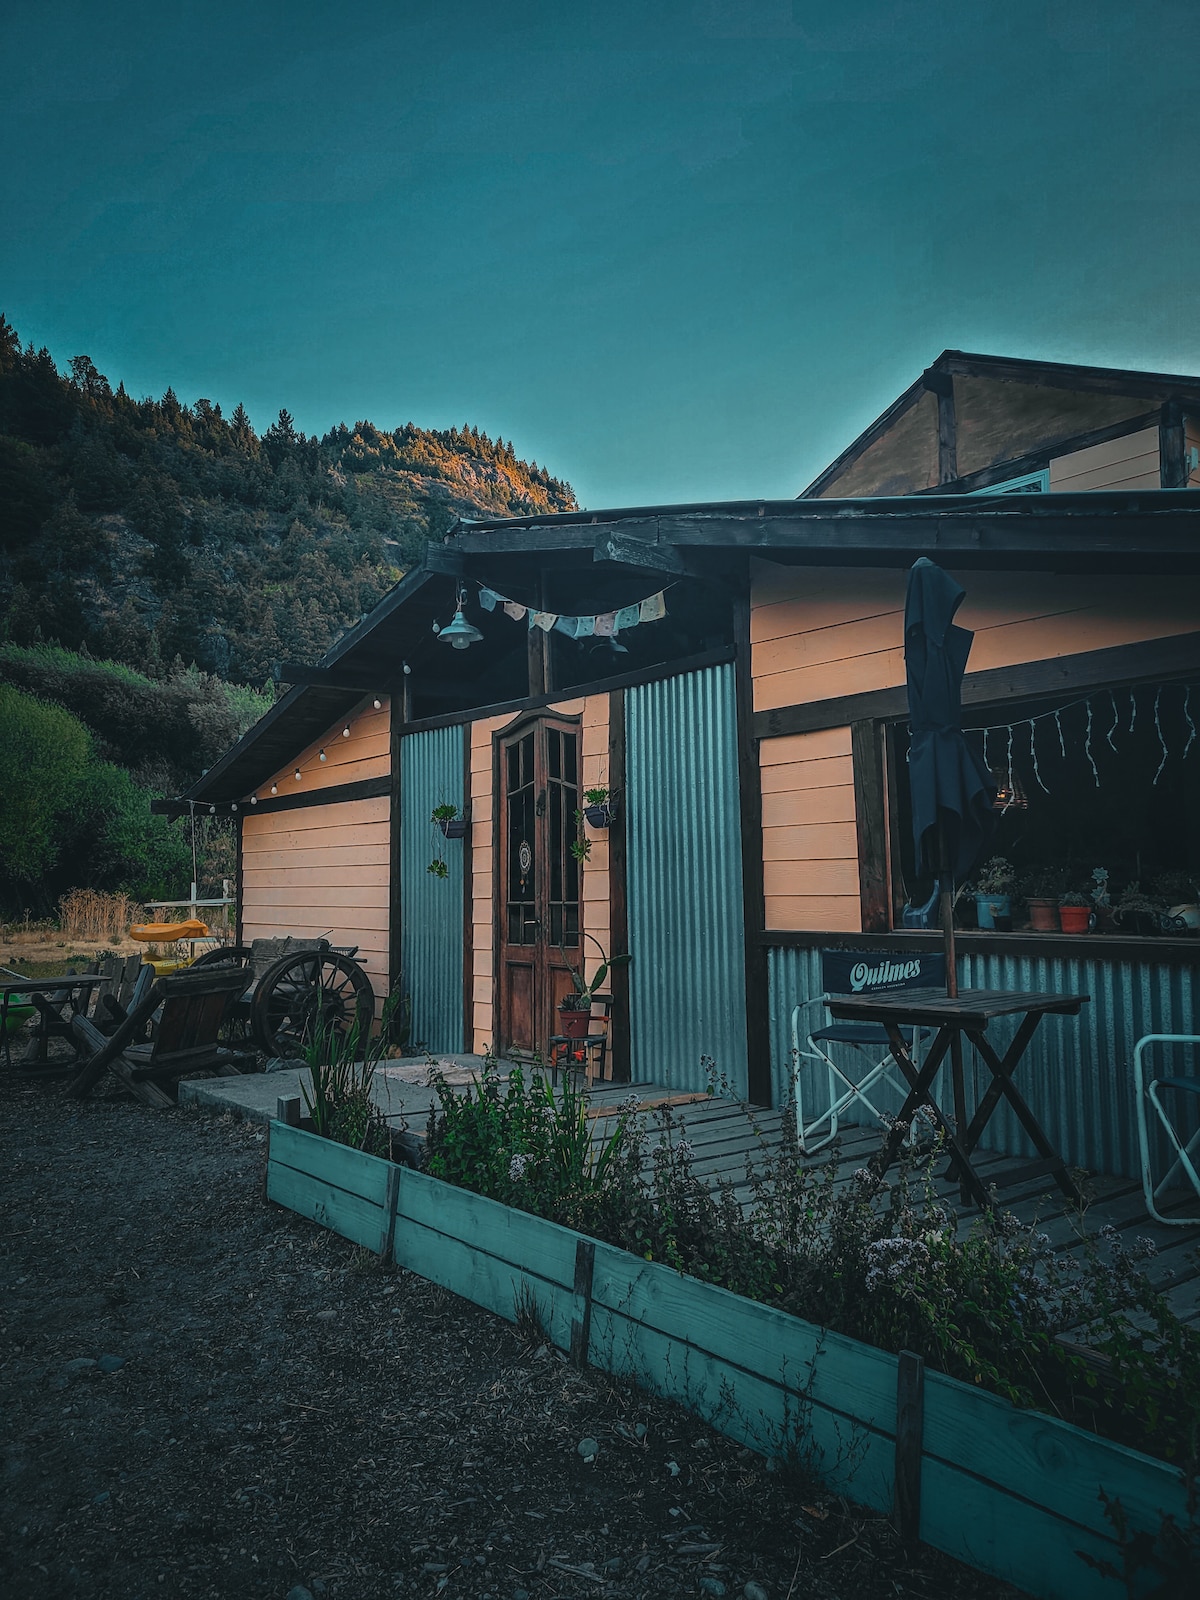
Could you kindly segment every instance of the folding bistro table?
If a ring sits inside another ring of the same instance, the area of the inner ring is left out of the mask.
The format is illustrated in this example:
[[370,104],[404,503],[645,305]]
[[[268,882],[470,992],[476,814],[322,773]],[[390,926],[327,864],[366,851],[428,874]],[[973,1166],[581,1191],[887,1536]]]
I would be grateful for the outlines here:
[[[1074,1202],[1081,1198],[1061,1156],[1057,1153],[1012,1079],[1043,1017],[1048,1014],[1077,1015],[1090,997],[1085,995],[969,989],[950,997],[941,989],[910,989],[859,996],[831,995],[826,1002],[830,1014],[838,1020],[875,1022],[884,1025],[895,1061],[911,1088],[904,1105],[872,1164],[880,1176],[895,1162],[908,1124],[919,1107],[926,1107],[943,1134],[952,1160],[947,1176],[958,1176],[964,1199],[969,1195],[983,1208],[993,1203],[969,1159],[1002,1097],[1006,1099],[1039,1153],[1039,1159],[1005,1176],[1006,1184],[1044,1173],[1052,1174],[1060,1189]],[[958,1092],[953,1124],[932,1097],[931,1085],[955,1038],[964,1034],[991,1073],[991,1081],[968,1125]],[[986,1028],[994,1018],[1022,1015],[1015,1037],[1001,1058],[986,1037]],[[901,1030],[907,1027],[934,1028],[937,1033],[919,1069],[913,1060]]]

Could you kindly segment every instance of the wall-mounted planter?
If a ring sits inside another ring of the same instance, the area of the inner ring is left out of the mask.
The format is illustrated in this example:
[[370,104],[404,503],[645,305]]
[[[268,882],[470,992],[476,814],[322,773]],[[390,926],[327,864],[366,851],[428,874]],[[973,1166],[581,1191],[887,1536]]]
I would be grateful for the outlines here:
[[586,806],[583,811],[584,817],[589,826],[596,830],[605,830],[610,826],[615,817],[615,802],[608,801],[601,804]]
[[[833,1489],[881,1512],[892,1510],[895,1485],[898,1357],[447,1184],[277,1122],[271,1125],[267,1197],[512,1321],[521,1295],[531,1293],[548,1334],[560,1348],[681,1404],[723,1433],[767,1455],[798,1454]],[[1120,1498],[1132,1529],[1156,1530],[1164,1513],[1186,1523],[1186,1494],[1180,1470],[932,1371],[925,1376],[923,1430],[919,1459],[920,1539],[1045,1600],[1121,1600],[1125,1587],[1083,1564],[1079,1551],[1121,1565],[1099,1494]]]
[[449,819],[438,819],[437,825],[444,836],[448,839],[461,839],[465,837],[468,826],[468,819],[464,817],[457,817]]

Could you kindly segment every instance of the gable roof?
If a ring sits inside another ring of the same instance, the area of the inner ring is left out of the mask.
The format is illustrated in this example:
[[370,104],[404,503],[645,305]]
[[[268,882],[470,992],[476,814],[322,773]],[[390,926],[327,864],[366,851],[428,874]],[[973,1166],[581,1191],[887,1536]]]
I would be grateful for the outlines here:
[[[1030,391],[1046,391],[1040,415],[1026,431],[1025,446],[1043,429],[1044,442],[1063,442],[1092,428],[1156,423],[1155,411],[1172,402],[1200,407],[1200,377],[1024,359],[947,350],[799,494],[800,499],[819,498],[832,492],[856,494],[872,492],[853,480],[850,469],[891,430],[906,429],[903,448],[914,465],[923,455],[930,481],[905,485],[902,492],[937,491],[937,476],[938,416],[937,395],[955,394],[961,412],[965,391],[986,391],[988,386],[1015,385]],[[987,463],[982,454],[976,463],[958,462],[961,477]],[[994,459],[1017,459],[1026,453],[1025,448],[1011,448]],[[876,492],[899,492],[883,485]]]

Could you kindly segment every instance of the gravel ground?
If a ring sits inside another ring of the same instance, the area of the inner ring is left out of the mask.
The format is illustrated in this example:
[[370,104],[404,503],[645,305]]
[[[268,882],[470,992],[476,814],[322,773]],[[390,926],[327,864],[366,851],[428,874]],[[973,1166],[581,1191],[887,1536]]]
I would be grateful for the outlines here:
[[[264,1135],[246,1124],[183,1111],[154,1113],[124,1100],[63,1101],[54,1085],[10,1081],[2,1138],[5,1220],[2,1239],[3,1593],[13,1599],[180,1597],[365,1600],[395,1595],[446,1596],[446,1600],[694,1597],[997,1600],[1017,1594],[923,1548],[905,1552],[884,1522],[830,1497],[793,1469],[770,1466],[665,1403],[595,1373],[578,1374],[534,1337],[263,1202]],[[588,1439],[598,1447],[590,1462],[578,1449]]]

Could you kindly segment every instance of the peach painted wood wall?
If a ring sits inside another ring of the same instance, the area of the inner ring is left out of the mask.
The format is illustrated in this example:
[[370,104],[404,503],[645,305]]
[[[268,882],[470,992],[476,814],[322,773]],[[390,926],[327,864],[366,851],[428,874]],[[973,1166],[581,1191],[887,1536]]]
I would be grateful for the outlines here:
[[[512,714],[473,722],[471,744],[472,890],[472,963],[473,1051],[481,1054],[491,1046],[495,1032],[494,874],[496,865],[493,844],[494,797],[493,792],[492,734],[517,720]],[[546,712],[582,717],[583,789],[608,784],[609,699],[607,694],[558,702]],[[607,835],[586,830],[593,843],[590,859],[583,867],[583,929],[609,950],[609,868]],[[586,966],[590,975],[599,958],[592,952]]]
[[1154,426],[1130,435],[1086,448],[1049,462],[1049,487],[1052,492],[1073,492],[1116,489],[1158,489],[1161,485],[1159,430]]
[[[892,569],[794,569],[757,561],[752,592],[751,636],[755,710],[812,702],[904,684],[903,618],[906,572]],[[1034,573],[956,572],[967,593],[957,620],[976,633],[968,670],[978,671],[1194,631],[1200,621],[1200,580],[1193,577],[1083,576]],[[764,880],[768,928],[858,931],[860,927],[849,728],[760,741],[764,818]]]
[[[360,946],[358,958],[382,1001],[388,990],[390,815],[388,795],[375,798],[262,813],[243,809],[243,934],[246,941],[261,937],[329,937],[334,944]],[[390,774],[388,701],[375,711],[369,698],[257,791],[261,800],[269,799],[272,780],[281,795],[299,794]],[[350,738],[342,738],[342,727],[350,726]],[[299,784],[293,776],[297,765],[302,772]],[[324,747],[327,761],[318,759]]]

